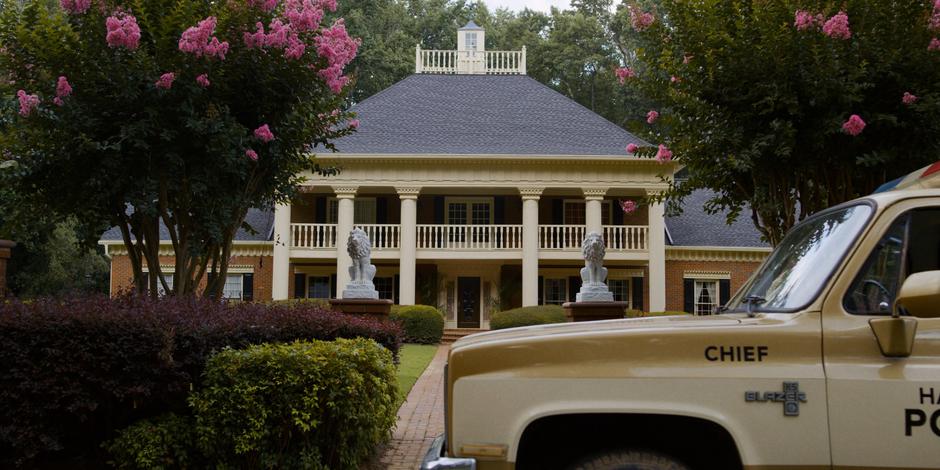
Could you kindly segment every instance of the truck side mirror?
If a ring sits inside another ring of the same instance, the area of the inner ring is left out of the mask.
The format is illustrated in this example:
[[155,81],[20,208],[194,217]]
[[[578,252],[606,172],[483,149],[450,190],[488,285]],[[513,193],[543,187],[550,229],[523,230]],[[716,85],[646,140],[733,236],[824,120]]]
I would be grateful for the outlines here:
[[940,270],[918,272],[909,276],[902,285],[895,301],[895,316],[901,313],[920,318],[933,318],[940,317]]
[[892,317],[888,318],[878,318],[868,321],[877,340],[882,353],[885,357],[908,357],[912,353],[917,326],[917,319],[911,317],[929,318],[940,317],[940,271],[927,271],[910,275],[904,282],[897,296]]

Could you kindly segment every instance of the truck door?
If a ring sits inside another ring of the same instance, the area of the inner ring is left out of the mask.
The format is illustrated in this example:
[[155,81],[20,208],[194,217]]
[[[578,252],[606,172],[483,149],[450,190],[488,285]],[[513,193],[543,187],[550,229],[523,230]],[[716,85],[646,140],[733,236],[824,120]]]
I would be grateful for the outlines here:
[[940,270],[940,197],[908,199],[889,207],[881,214],[849,260],[826,300],[823,309],[823,350],[828,389],[831,453],[834,467],[873,468],[940,468],[940,318],[919,318],[911,357],[891,358],[883,356],[869,324],[870,319],[890,315],[896,295],[906,277],[916,272]]

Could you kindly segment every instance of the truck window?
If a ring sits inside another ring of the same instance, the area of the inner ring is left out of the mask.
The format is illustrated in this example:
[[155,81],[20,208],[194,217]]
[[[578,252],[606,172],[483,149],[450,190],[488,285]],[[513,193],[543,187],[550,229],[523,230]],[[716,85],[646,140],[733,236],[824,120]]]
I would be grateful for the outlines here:
[[754,312],[793,312],[802,309],[814,299],[830,278],[834,270],[841,262],[848,248],[854,244],[855,240],[870,218],[872,209],[866,202],[823,212],[807,219],[796,226],[789,232],[748,283],[728,304],[728,312],[744,312],[747,308],[745,298],[760,298],[751,306]]
[[911,274],[924,271],[940,270],[940,208],[924,208],[910,211],[900,216],[889,228],[869,256],[852,285],[843,299],[843,306],[848,313],[867,315],[890,315],[897,292],[905,278]]

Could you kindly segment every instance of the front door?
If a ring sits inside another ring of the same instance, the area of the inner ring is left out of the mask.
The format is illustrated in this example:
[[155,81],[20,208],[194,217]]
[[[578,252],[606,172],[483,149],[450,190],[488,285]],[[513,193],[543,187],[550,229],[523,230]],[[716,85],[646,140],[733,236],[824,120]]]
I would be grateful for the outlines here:
[[457,320],[459,328],[480,328],[480,277],[458,277],[457,282],[457,310],[458,318]]
[[870,319],[889,316],[900,286],[911,273],[940,270],[940,198],[920,198],[900,202],[887,209],[871,229],[871,236],[862,244],[826,300],[824,322],[824,343],[833,466],[844,468],[936,468],[940,459],[940,318],[917,318],[917,330],[911,357],[891,358],[882,355],[869,324]]

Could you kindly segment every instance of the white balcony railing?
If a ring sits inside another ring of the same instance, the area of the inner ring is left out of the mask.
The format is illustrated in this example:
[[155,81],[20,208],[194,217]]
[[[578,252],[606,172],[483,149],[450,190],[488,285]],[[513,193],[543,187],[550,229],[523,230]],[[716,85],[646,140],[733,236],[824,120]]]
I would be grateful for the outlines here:
[[336,224],[319,224],[297,223],[291,225],[291,248],[316,249],[336,248]]
[[436,50],[426,50],[416,47],[416,73],[459,74],[497,74],[501,75],[518,74],[526,75],[526,50],[512,51]]
[[462,225],[418,224],[417,229],[417,249],[466,250],[522,250],[522,225]]
[[648,226],[618,226],[608,225],[603,227],[603,234],[605,241],[607,251],[643,251],[647,250],[648,242],[648,234],[649,230]]
[[373,250],[394,249],[399,249],[400,243],[400,225],[396,224],[361,224],[356,226],[365,231],[369,238]]
[[580,249],[584,238],[586,234],[586,227],[582,225],[539,225],[539,248],[547,250],[557,250]]

